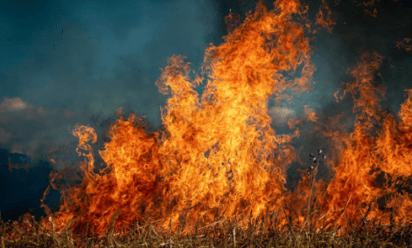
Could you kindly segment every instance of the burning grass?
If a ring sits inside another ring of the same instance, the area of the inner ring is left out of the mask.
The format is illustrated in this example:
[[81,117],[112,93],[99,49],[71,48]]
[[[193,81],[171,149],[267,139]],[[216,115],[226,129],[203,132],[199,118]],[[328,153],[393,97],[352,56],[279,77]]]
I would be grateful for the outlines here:
[[[8,247],[166,247],[409,247],[412,241],[412,223],[406,219],[398,221],[394,218],[393,211],[397,206],[391,206],[388,225],[382,224],[383,219],[369,219],[371,204],[367,207],[367,212],[357,211],[359,222],[344,217],[351,199],[349,198],[344,208],[338,209],[322,214],[319,204],[315,204],[318,196],[314,193],[315,179],[318,167],[326,158],[319,149],[317,155],[310,154],[311,165],[308,170],[302,172],[303,178],[298,188],[309,193],[307,208],[301,208],[308,211],[304,223],[298,222],[301,216],[293,205],[282,205],[280,214],[273,211],[254,218],[252,212],[248,215],[237,215],[231,219],[225,218],[223,213],[216,209],[213,221],[207,225],[201,226],[199,220],[192,225],[182,218],[173,230],[171,221],[166,229],[160,220],[151,220],[147,217],[141,221],[137,221],[128,227],[118,232],[112,228],[120,212],[120,208],[111,220],[105,234],[96,233],[87,223],[82,231],[71,230],[71,222],[64,230],[56,232],[53,217],[43,218],[38,222],[34,221],[34,217],[29,214],[23,215],[19,221],[7,222],[0,222],[0,228],[1,248]],[[338,213],[340,217],[345,221],[345,225],[338,225],[339,221],[334,221],[334,225],[330,224],[334,213]],[[51,229],[44,228],[42,223],[51,222]]]
[[[276,246],[299,247],[405,246],[410,243],[412,201],[409,197],[410,184],[406,183],[412,175],[412,90],[408,90],[408,97],[401,107],[398,118],[382,109],[380,101],[386,90],[373,84],[383,59],[377,52],[366,52],[360,56],[355,66],[347,71],[354,80],[344,83],[343,95],[350,95],[354,103],[353,111],[356,115],[353,131],[349,133],[341,122],[342,115],[338,115],[323,123],[315,111],[305,105],[306,120],[289,120],[290,134],[277,134],[271,125],[273,119],[268,115],[269,101],[273,96],[276,106],[280,107],[283,100],[293,101],[288,92],[296,94],[311,90],[311,81],[315,68],[311,61],[312,49],[310,42],[316,32],[308,21],[306,8],[297,0],[279,0],[274,3],[274,10],[268,11],[260,2],[254,13],[249,13],[242,25],[233,24],[238,19],[231,14],[226,19],[232,25],[221,46],[211,45],[206,49],[202,74],[191,79],[190,65],[181,56],[172,56],[156,84],[162,94],[171,94],[162,112],[163,130],[151,133],[147,132],[141,119],[132,114],[126,121],[118,109],[119,118],[106,133],[109,140],[99,154],[108,168],[96,173],[94,166],[95,159],[90,142],[95,143],[98,137],[92,127],[77,125],[72,133],[79,141],[77,152],[86,159],[79,165],[82,176],[82,183],[65,188],[57,186],[66,172],[53,172],[50,177],[50,185],[44,194],[44,199],[51,188],[60,190],[62,194],[60,209],[55,214],[42,202],[48,217],[37,223],[27,220],[14,224],[2,224],[2,246],[18,245],[67,247],[101,244],[108,246],[131,247],[145,246],[158,247],[189,246],[238,247],[255,246],[259,247]],[[286,168],[298,159],[293,143],[300,135],[300,128],[305,123],[315,123],[315,132],[330,143],[330,151],[319,150],[316,156],[311,153],[311,164],[294,191],[286,191]],[[333,179],[327,183],[315,180],[321,161],[333,170]],[[194,88],[204,81],[208,82],[200,98]],[[324,27],[336,24],[330,20],[319,21],[323,15],[318,15],[318,23]],[[327,12],[331,11],[322,1],[322,8]]]
[[[0,223],[1,248],[10,247],[410,247],[412,240],[412,229],[410,224],[402,224],[393,222],[389,225],[383,225],[374,221],[368,221],[364,215],[361,222],[352,222],[348,220],[349,231],[342,235],[337,234],[341,227],[323,227],[318,231],[303,229],[301,225],[294,225],[293,217],[289,216],[287,224],[282,226],[278,215],[273,212],[268,215],[256,218],[240,216],[233,220],[224,219],[217,213],[216,220],[205,226],[188,226],[186,222],[181,223],[178,228],[178,232],[173,232],[171,228],[167,229],[157,225],[158,221],[146,221],[142,223],[135,222],[128,230],[123,230],[118,233],[109,228],[106,234],[98,236],[91,235],[87,227],[83,235],[77,235],[70,231],[65,231],[58,233],[42,228],[41,222],[28,221],[9,223]],[[321,223],[325,216],[319,217],[319,210],[314,209],[309,213],[317,222]],[[28,236],[26,230],[31,230]]]

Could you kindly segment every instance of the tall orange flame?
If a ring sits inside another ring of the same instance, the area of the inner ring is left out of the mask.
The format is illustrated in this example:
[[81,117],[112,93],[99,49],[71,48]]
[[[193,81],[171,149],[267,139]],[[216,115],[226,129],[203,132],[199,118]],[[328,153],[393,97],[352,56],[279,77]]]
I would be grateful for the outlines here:
[[[410,116],[410,97],[402,106],[399,115],[402,119],[399,123],[394,116],[383,111],[379,103],[379,95],[384,95],[384,88],[373,86],[374,71],[379,68],[382,58],[378,53],[364,54],[356,67],[349,73],[355,78],[354,82],[346,83],[347,88],[343,93],[351,93],[354,100],[354,112],[358,113],[354,129],[350,135],[335,132],[333,136],[325,132],[325,136],[334,137],[331,141],[339,154],[336,160],[332,161],[332,166],[335,172],[333,180],[328,184],[325,197],[318,199],[324,213],[336,211],[332,221],[338,221],[339,225],[348,226],[343,216],[348,220],[355,221],[364,217],[368,220],[377,219],[387,224],[395,214],[394,221],[407,220],[406,212],[410,210],[411,202],[409,198],[399,191],[397,185],[388,178],[396,178],[396,181],[410,176],[412,172],[411,162],[410,129],[410,124],[407,120]],[[397,209],[390,207],[397,203]]]
[[[141,119],[132,114],[126,121],[121,114],[121,107],[117,113],[119,117],[106,134],[110,140],[99,153],[108,168],[100,173],[94,173],[94,155],[89,142],[96,143],[97,137],[92,127],[76,126],[72,134],[79,138],[78,154],[87,158],[79,165],[83,175],[82,183],[62,192],[62,203],[57,213],[48,212],[57,231],[69,226],[77,232],[84,233],[86,225],[97,234],[104,234],[112,224],[116,231],[129,227],[137,220],[155,220],[165,228],[170,226],[175,232],[179,223],[184,222],[191,226],[210,223],[217,214],[231,220],[236,216],[250,214],[254,217],[273,211],[278,212],[285,219],[287,215],[296,215],[297,222],[320,228],[317,221],[322,220],[328,227],[334,224],[346,226],[346,220],[359,221],[363,216],[367,219],[380,218],[385,224],[389,219],[388,208],[399,222],[411,207],[411,202],[399,185],[393,182],[411,176],[412,91],[408,90],[409,98],[402,106],[399,114],[400,120],[382,110],[378,100],[384,95],[384,88],[374,86],[374,78],[383,57],[376,53],[362,55],[356,67],[349,71],[355,81],[345,84],[344,95],[349,93],[355,102],[353,111],[357,114],[354,129],[349,135],[340,123],[341,115],[332,118],[328,124],[322,125],[314,111],[305,105],[306,119],[326,128],[320,134],[330,139],[331,148],[328,165],[334,170],[334,179],[327,185],[322,181],[314,183],[317,167],[311,177],[305,176],[294,193],[285,193],[286,169],[297,157],[292,142],[300,135],[297,127],[303,120],[289,120],[288,125],[295,133],[288,135],[278,135],[272,127],[268,109],[269,99],[274,96],[277,106],[285,99],[291,100],[290,92],[298,94],[310,90],[311,79],[315,69],[311,62],[311,47],[305,33],[311,33],[305,9],[297,0],[276,0],[273,11],[268,11],[260,1],[254,13],[248,14],[244,22],[239,24],[234,16],[229,15],[227,21],[233,24],[220,47],[211,45],[206,50],[201,76],[190,77],[190,65],[179,56],[171,57],[156,84],[161,93],[171,95],[161,114],[164,130],[148,134]],[[194,88],[205,80],[207,84],[201,98]],[[57,188],[58,173],[51,178],[51,186]],[[312,217],[310,211],[318,207],[320,217]],[[46,221],[42,224],[50,229],[53,223]]]
[[[267,115],[269,98],[274,95],[280,99],[282,91],[291,90],[299,93],[310,89],[310,79],[314,71],[310,58],[309,39],[305,37],[305,25],[292,19],[292,15],[305,15],[304,9],[297,0],[278,0],[273,11],[267,11],[263,4],[259,3],[254,14],[249,14],[244,22],[225,37],[225,42],[217,47],[212,45],[206,50],[203,72],[208,81],[200,100],[194,88],[205,79],[197,77],[191,82],[189,65],[179,56],[171,57],[160,78],[156,83],[163,94],[171,93],[166,107],[162,110],[163,132],[147,134],[138,118],[132,114],[126,122],[118,112],[120,119],[110,129],[107,136],[112,140],[105,144],[105,150],[99,152],[111,172],[99,174],[93,172],[93,156],[89,141],[96,142],[96,135],[91,127],[77,126],[72,134],[79,137],[78,153],[88,158],[81,166],[84,176],[81,185],[75,186],[65,196],[59,211],[53,217],[56,228],[63,228],[70,220],[74,221],[74,229],[80,230],[87,224],[98,233],[105,233],[114,214],[119,210],[115,226],[118,230],[146,216],[154,220],[160,219],[165,226],[172,220],[173,226],[184,218],[190,226],[196,221],[206,223],[212,221],[218,208],[225,218],[232,218],[237,214],[252,212],[255,217],[267,210],[275,210],[280,207],[285,181],[285,167],[295,159],[294,149],[290,142],[297,135],[277,135],[270,125],[272,119]],[[290,77],[297,69],[301,70],[300,77]],[[80,149],[87,151],[81,154]]]

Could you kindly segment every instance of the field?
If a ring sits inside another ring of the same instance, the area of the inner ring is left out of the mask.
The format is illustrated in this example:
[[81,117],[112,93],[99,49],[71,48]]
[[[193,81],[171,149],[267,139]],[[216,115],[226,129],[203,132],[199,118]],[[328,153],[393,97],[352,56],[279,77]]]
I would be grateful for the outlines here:
[[[20,221],[1,224],[1,248],[10,247],[411,247],[412,173],[412,89],[407,89],[407,96],[396,116],[385,108],[381,101],[385,93],[379,68],[388,61],[376,51],[362,51],[353,66],[346,69],[350,80],[342,83],[343,95],[339,90],[335,92],[336,105],[342,101],[353,101],[353,115],[334,112],[328,116],[305,105],[301,107],[301,115],[290,117],[285,123],[290,132],[286,134],[277,133],[272,122],[280,116],[268,116],[270,111],[292,101],[292,93],[299,97],[304,92],[311,92],[315,67],[312,61],[312,42],[321,29],[331,32],[334,25],[328,5],[322,0],[315,22],[309,21],[306,7],[297,0],[276,0],[272,10],[268,10],[261,1],[257,4],[255,12],[249,12],[243,23],[239,23],[239,17],[231,13],[226,17],[228,32],[219,46],[210,45],[206,50],[201,76],[194,74],[183,56],[173,55],[156,83],[161,93],[170,95],[165,107],[161,109],[162,128],[150,133],[142,120],[133,113],[126,120],[121,113],[121,106],[115,113],[120,117],[110,127],[106,134],[108,140],[98,152],[107,167],[99,171],[95,167],[96,156],[90,143],[96,143],[97,135],[93,127],[77,124],[72,132],[79,140],[76,152],[85,159],[77,166],[66,166],[56,153],[49,152],[51,162],[64,170],[51,172],[50,183],[40,203],[48,217],[36,222],[29,213],[23,216]],[[310,164],[300,160],[302,153],[293,145],[300,136],[311,135],[328,146],[327,150],[308,143],[318,154],[309,153]],[[293,191],[286,190],[287,170],[294,163],[306,166],[304,170],[294,172],[300,175],[299,182]],[[53,213],[44,201],[51,189],[59,190],[62,195],[59,210]],[[316,177],[323,167],[333,171],[333,176],[328,183]],[[399,37],[398,48],[403,53],[410,52],[409,38]],[[194,88],[207,81],[201,96]],[[366,1],[361,7],[374,5],[376,1]],[[81,183],[71,183],[80,175]]]
[[[281,228],[279,228],[275,214],[272,215],[256,219],[249,218],[246,226],[241,226],[237,223],[220,219],[206,226],[194,228],[194,233],[188,235],[183,226],[179,233],[173,235],[167,230],[154,228],[156,223],[140,224],[136,223],[124,237],[120,237],[111,230],[105,235],[101,237],[79,236],[75,237],[72,232],[65,232],[58,234],[42,230],[37,222],[25,222],[25,224],[15,225],[3,222],[0,228],[1,236],[1,248],[10,247],[410,247],[412,240],[411,225],[401,225],[393,224],[385,226],[365,221],[358,223],[349,223],[351,230],[343,235],[337,236],[339,228],[334,227],[327,230],[312,231],[304,230],[289,223]],[[9,240],[11,232],[17,236],[24,231],[26,227],[30,230],[30,235],[18,239]]]

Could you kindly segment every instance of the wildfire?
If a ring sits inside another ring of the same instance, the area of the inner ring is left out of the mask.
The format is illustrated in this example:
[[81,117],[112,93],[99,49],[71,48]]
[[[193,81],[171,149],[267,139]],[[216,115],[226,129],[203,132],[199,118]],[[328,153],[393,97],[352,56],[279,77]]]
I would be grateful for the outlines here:
[[411,40],[411,38],[404,38],[404,40],[400,42],[397,42],[396,48],[397,47],[398,49],[402,49],[402,48],[406,50],[407,51],[411,51],[412,49],[412,45],[408,44]]
[[[357,116],[354,129],[350,134],[337,127],[340,116],[335,117],[319,132],[329,139],[332,149],[328,164],[334,171],[334,177],[328,185],[320,181],[310,188],[310,177],[304,177],[295,193],[285,193],[286,169],[297,157],[292,143],[299,136],[298,121],[288,123],[294,131],[291,135],[278,135],[270,125],[272,120],[268,114],[268,102],[273,96],[278,106],[283,99],[292,99],[284,91],[290,91],[298,94],[310,90],[312,75],[315,69],[311,61],[310,39],[304,34],[312,34],[304,6],[297,0],[276,0],[273,10],[268,11],[260,1],[257,5],[255,12],[248,14],[244,22],[233,28],[219,47],[211,45],[206,49],[201,76],[190,78],[191,68],[180,55],[171,57],[156,84],[162,94],[171,94],[162,113],[163,130],[148,134],[141,119],[132,114],[126,121],[121,114],[121,108],[116,112],[119,116],[106,135],[110,140],[99,153],[108,168],[98,173],[94,172],[94,154],[89,142],[96,143],[97,137],[92,127],[77,125],[71,134],[79,138],[78,155],[87,158],[79,165],[83,174],[82,183],[62,192],[62,203],[58,212],[53,213],[43,204],[58,232],[68,227],[79,233],[85,232],[86,226],[97,234],[104,234],[112,224],[116,231],[130,227],[134,222],[148,219],[174,231],[183,220],[188,226],[205,225],[215,220],[216,214],[227,219],[250,214],[255,217],[274,211],[284,218],[291,214],[297,215],[297,221],[301,224],[308,220],[316,225],[316,220],[323,220],[328,224],[348,225],[345,220],[359,221],[363,217],[368,220],[376,218],[389,222],[389,211],[397,221],[409,219],[406,214],[412,208],[412,201],[394,182],[412,175],[412,147],[412,90],[408,91],[409,97],[401,107],[400,120],[382,110],[379,104],[379,95],[384,95],[384,89],[373,86],[374,72],[379,69],[382,58],[378,53],[364,54],[350,73],[354,81],[345,84],[344,94],[352,95]],[[305,106],[308,121],[319,122],[315,112]],[[317,22],[326,27],[335,24],[332,20],[324,21],[319,13]],[[308,217],[310,208],[319,208],[320,218]],[[206,81],[204,93],[200,97],[194,87]],[[393,178],[382,185],[376,182],[379,175]],[[60,173],[51,176],[51,186],[56,188]],[[47,228],[53,227],[49,220],[42,224]],[[382,204],[380,199],[385,196],[391,196]],[[329,8],[324,6],[325,10],[330,14]]]

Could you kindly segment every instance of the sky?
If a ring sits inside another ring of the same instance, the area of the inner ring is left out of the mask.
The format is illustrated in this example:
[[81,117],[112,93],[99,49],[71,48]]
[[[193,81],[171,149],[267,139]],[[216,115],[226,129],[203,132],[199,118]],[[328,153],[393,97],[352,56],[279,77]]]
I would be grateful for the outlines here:
[[[2,219],[14,219],[31,208],[37,214],[42,212],[39,201],[48,183],[48,175],[53,168],[46,162],[50,151],[62,153],[58,155],[74,165],[80,160],[75,151],[78,139],[69,133],[76,123],[94,127],[99,138],[95,148],[100,148],[104,141],[104,134],[117,117],[114,112],[121,105],[125,116],[129,111],[144,117],[151,131],[161,128],[160,107],[164,106],[168,96],[160,93],[154,82],[159,78],[162,68],[167,65],[167,59],[175,54],[184,55],[196,71],[202,63],[205,48],[211,43],[218,46],[227,33],[224,18],[230,11],[240,15],[242,19],[248,11],[254,9],[257,1],[237,0],[220,1],[216,0],[136,0],[132,1],[44,0],[13,0],[0,3],[0,95],[0,210]],[[306,105],[330,117],[342,111],[346,113],[350,124],[351,102],[349,97],[337,104],[332,94],[345,82],[351,79],[346,73],[346,68],[356,66],[356,59],[365,51],[378,51],[384,58],[380,72],[387,89],[385,102],[392,112],[396,113],[406,96],[404,90],[412,87],[412,51],[401,50],[396,47],[397,42],[412,36],[412,9],[406,0],[397,3],[387,0],[376,6],[356,6],[360,1],[342,1],[337,4],[329,1],[336,23],[331,34],[322,29],[313,42],[314,51],[313,62],[317,69],[314,75],[314,90],[295,98],[293,104],[276,108],[271,104],[270,114],[275,128],[280,132],[288,132],[285,127],[288,116],[303,116],[302,105]],[[325,145],[310,133],[298,144],[305,144],[302,157],[312,151],[308,147],[320,147]],[[307,0],[311,17],[315,16],[321,1]],[[28,165],[29,170],[21,169],[9,170],[8,161]],[[377,19],[365,14],[365,9],[377,8]],[[48,196],[49,204],[57,206],[58,194]],[[292,186],[297,180],[293,173],[288,172]],[[271,1],[264,1],[270,10],[273,5]]]

